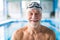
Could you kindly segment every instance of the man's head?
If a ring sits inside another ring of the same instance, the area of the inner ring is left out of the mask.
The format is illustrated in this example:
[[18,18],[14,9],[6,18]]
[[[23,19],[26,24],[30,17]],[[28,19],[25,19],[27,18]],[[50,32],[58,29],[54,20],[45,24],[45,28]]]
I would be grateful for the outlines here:
[[29,21],[29,23],[34,24],[32,25],[37,25],[35,24],[39,23],[39,20],[40,22],[42,15],[41,17],[42,13],[42,9],[39,3],[35,2],[32,2],[32,3],[28,5],[27,10],[27,17]]

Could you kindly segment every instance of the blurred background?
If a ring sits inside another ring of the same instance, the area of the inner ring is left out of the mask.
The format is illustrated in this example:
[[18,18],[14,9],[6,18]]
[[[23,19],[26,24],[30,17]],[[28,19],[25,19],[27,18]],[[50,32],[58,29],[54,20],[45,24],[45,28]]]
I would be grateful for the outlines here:
[[56,36],[56,40],[60,40],[60,0],[0,0],[0,40],[11,40],[12,33],[16,30],[22,27],[27,24],[28,20],[26,18],[26,13],[25,15],[26,11],[26,6],[31,2],[37,2],[41,4],[42,8],[42,17],[41,24],[46,26],[55,32]]

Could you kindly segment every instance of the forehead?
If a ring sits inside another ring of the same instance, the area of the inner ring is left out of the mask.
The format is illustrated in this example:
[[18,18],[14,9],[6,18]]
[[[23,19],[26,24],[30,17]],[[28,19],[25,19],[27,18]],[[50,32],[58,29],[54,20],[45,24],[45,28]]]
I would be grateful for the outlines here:
[[36,13],[41,13],[41,10],[37,9],[36,9],[32,8],[34,9],[29,9],[26,11],[35,13],[38,12]]

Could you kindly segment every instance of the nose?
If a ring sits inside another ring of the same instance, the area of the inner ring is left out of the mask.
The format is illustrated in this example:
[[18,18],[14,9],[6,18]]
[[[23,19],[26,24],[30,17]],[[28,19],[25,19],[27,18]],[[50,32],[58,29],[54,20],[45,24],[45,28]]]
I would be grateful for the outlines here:
[[36,15],[34,14],[33,13],[32,18],[35,19]]

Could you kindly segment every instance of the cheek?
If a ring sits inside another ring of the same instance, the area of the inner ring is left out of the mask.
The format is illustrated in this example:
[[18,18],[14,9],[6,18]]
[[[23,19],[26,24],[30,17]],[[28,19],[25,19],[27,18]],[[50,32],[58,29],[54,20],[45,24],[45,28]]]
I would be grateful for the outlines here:
[[27,17],[29,21],[32,17],[30,15],[27,16]]
[[41,20],[42,16],[40,15],[39,14],[38,19]]

